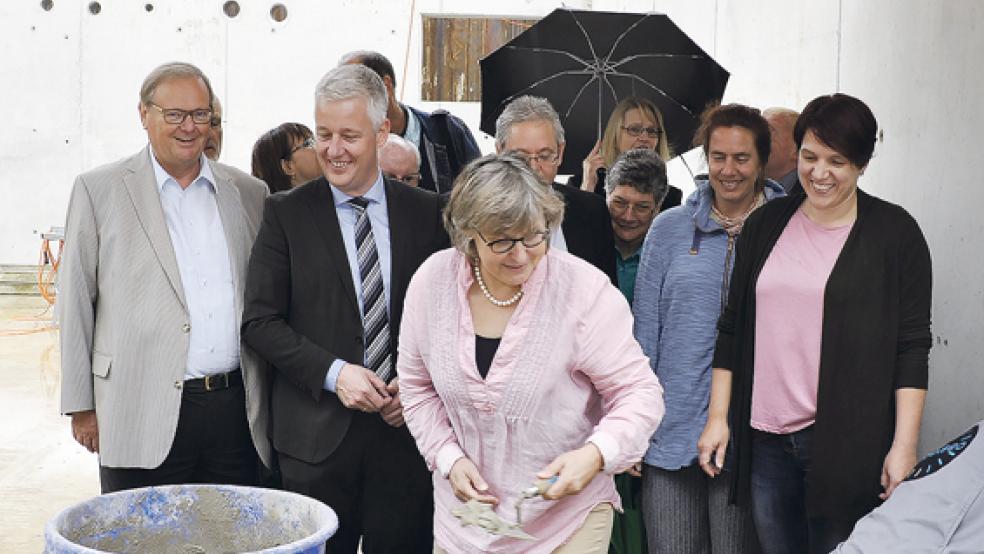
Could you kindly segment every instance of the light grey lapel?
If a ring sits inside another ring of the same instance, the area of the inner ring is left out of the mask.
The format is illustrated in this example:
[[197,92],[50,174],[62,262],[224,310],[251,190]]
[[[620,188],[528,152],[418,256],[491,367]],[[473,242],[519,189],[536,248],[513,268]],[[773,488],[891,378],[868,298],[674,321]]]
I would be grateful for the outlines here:
[[148,238],[156,257],[166,274],[175,293],[186,311],[187,306],[176,258],[165,220],[159,193],[150,159],[149,146],[139,154],[127,168],[127,173],[122,178],[144,232]]
[[244,217],[244,208],[239,190],[227,172],[223,170],[220,165],[208,161],[216,180],[216,199],[219,213],[226,239],[235,290],[235,303],[237,318],[241,316],[243,310],[242,301],[244,293],[245,274],[251,245],[248,240],[249,234]]

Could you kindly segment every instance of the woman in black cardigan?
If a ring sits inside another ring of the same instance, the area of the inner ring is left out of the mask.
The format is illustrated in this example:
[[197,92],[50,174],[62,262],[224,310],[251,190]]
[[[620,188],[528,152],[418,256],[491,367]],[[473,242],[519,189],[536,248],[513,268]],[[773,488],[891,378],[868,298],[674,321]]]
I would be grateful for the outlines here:
[[806,194],[774,200],[748,217],[739,243],[728,305],[719,322],[708,420],[698,444],[700,466],[711,476],[719,475],[729,441],[735,461],[732,499],[741,503],[750,497],[757,531],[765,552],[828,552],[848,536],[856,521],[888,496],[913,467],[928,376],[928,354],[930,346],[931,262],[926,242],[915,220],[903,209],[856,189],[873,151],[878,124],[865,103],[844,94],[817,97],[806,106],[793,132],[799,151],[798,174]]

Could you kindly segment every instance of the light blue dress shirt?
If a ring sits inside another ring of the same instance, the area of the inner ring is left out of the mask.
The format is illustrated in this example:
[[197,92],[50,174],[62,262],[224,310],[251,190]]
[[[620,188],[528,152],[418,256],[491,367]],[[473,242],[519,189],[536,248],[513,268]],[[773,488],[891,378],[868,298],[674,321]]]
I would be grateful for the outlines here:
[[185,190],[160,164],[151,150],[150,155],[166,224],[177,263],[189,315],[190,333],[185,379],[193,379],[237,369],[240,363],[239,333],[235,303],[235,290],[227,242],[215,195],[216,180],[205,157],[201,157],[199,174]]
[[[387,315],[390,316],[391,247],[386,194],[381,172],[375,182],[363,198],[369,201],[367,209],[379,259],[386,302]],[[362,281],[358,266],[355,236],[355,226],[358,215],[355,208],[348,202],[352,197],[331,186],[331,191],[356,294],[360,317],[363,315]],[[332,363],[326,376],[324,388],[335,393],[337,379],[342,367],[350,361],[338,359]],[[360,365],[365,365],[367,361],[363,358]]]

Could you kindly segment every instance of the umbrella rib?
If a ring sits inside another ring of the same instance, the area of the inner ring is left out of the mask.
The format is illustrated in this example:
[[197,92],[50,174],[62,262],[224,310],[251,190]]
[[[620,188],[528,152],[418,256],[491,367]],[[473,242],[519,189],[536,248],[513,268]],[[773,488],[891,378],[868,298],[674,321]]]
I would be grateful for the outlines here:
[[605,75],[611,75],[630,78],[640,81],[679,106],[689,114],[694,115],[692,110],[671,96],[659,87],[634,74],[618,72],[609,72]]
[[566,75],[590,75],[595,76],[594,72],[579,70],[569,70],[567,71],[559,72],[539,80],[531,84],[502,100],[498,106],[500,107],[510,102],[527,91],[539,85],[559,77]]
[[602,74],[602,78],[608,86],[613,98],[613,102],[617,104],[619,100],[616,92],[613,85],[608,79],[608,73]]
[[573,10],[568,10],[568,12],[574,20],[577,25],[582,33],[586,41],[595,63],[600,65],[598,56],[595,50],[594,45],[590,37],[579,20],[575,15]]
[[597,75],[593,75],[591,79],[584,84],[579,90],[574,98],[571,102],[567,110],[564,115],[565,119],[570,116],[570,114],[573,108],[586,88],[598,78]]
[[613,69],[619,67],[619,66],[639,58],[671,58],[694,59],[706,59],[706,56],[698,54],[681,54],[650,53],[646,54],[637,54],[626,57],[615,62],[610,63],[608,67]]
[[641,18],[639,19],[631,25],[622,33],[618,36],[614,42],[612,47],[608,54],[604,60],[604,64],[607,65],[617,47],[622,39],[636,27],[653,14],[646,14]]
[[531,47],[507,45],[502,48],[517,50],[527,50],[536,53],[546,53],[563,54],[580,63],[589,68],[591,64],[583,59],[563,50],[549,49],[537,47]]

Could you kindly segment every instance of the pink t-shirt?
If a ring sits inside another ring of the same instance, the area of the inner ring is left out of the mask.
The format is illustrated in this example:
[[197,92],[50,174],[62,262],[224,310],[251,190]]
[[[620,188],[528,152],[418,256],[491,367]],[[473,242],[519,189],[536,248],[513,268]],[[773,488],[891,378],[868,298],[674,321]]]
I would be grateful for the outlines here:
[[755,361],[751,413],[751,427],[775,434],[788,434],[808,427],[815,421],[822,333],[824,290],[833,267],[851,230],[852,224],[828,229],[812,221],[798,209],[783,231],[761,271],[756,287]]

